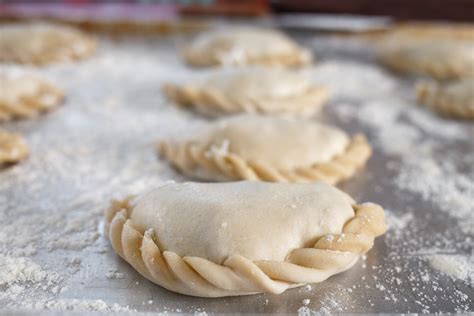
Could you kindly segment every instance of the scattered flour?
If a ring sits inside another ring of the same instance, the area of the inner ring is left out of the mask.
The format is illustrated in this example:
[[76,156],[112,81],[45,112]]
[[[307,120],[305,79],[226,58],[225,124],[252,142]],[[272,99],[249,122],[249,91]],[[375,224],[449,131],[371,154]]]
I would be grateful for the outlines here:
[[4,286],[9,287],[13,285],[27,285],[39,287],[47,286],[48,287],[55,285],[61,281],[61,277],[56,273],[45,270],[39,265],[28,258],[22,257],[17,258],[0,255],[0,286]]
[[[103,41],[98,55],[80,64],[54,66],[39,70],[32,67],[20,68],[43,75],[62,86],[68,94],[65,106],[35,122],[12,123],[11,128],[25,134],[34,154],[25,162],[0,174],[0,305],[7,308],[35,310],[125,312],[133,310],[104,300],[91,288],[91,297],[79,299],[64,298],[65,289],[74,290],[78,283],[69,282],[74,278],[85,284],[94,283],[97,278],[120,279],[125,275],[109,266],[116,266],[116,258],[103,255],[111,249],[101,237],[102,208],[109,198],[142,191],[171,179],[178,181],[185,179],[156,157],[153,145],[157,139],[189,132],[197,125],[206,123],[197,116],[169,105],[161,96],[158,88],[172,71],[174,80],[190,79],[194,74],[172,55],[150,43]],[[375,65],[345,60],[335,60],[331,51],[335,49],[345,57],[348,50],[340,42],[331,40],[323,53],[323,61],[308,71],[315,82],[327,85],[331,91],[332,101],[328,108],[337,119],[367,134],[376,154],[384,158],[387,173],[392,172],[390,192],[418,196],[426,202],[422,212],[403,202],[403,209],[388,207],[387,220],[391,230],[376,242],[383,245],[379,253],[372,252],[341,281],[345,286],[339,286],[331,279],[321,285],[306,285],[295,304],[304,304],[297,310],[299,315],[315,315],[359,311],[361,307],[355,302],[366,301],[365,312],[383,308],[387,311],[422,312],[440,312],[431,306],[439,306],[439,302],[452,304],[457,312],[473,311],[472,299],[458,283],[439,285],[443,274],[432,272],[436,269],[454,278],[453,282],[472,279],[472,260],[459,255],[439,255],[435,253],[456,253],[468,244],[463,234],[473,233],[472,214],[473,176],[464,170],[456,170],[454,160],[462,161],[468,166],[474,164],[469,155],[459,157],[444,148],[445,144],[467,141],[469,134],[459,122],[439,118],[414,102],[411,89],[402,86],[399,80]],[[447,215],[459,221],[441,232],[430,239],[425,230],[423,216],[440,212],[448,219]],[[140,302],[149,302],[142,308],[157,308],[172,313],[183,309],[163,306],[159,296],[150,301],[148,283],[139,281],[126,295],[141,295]],[[351,41],[350,55],[366,51],[366,46]],[[265,309],[281,299],[269,297],[264,301]],[[215,151],[225,153],[230,145],[224,142]],[[56,265],[44,264],[35,258],[49,258]],[[435,249],[428,254],[423,251],[426,242]],[[197,314],[206,314],[201,306],[214,307],[200,302]],[[60,274],[46,267],[64,267]],[[90,258],[100,255],[102,266]],[[352,274],[361,272],[361,278],[351,279]]]
[[474,280],[474,257],[467,257],[459,255],[436,255],[427,257],[427,258],[431,266],[435,269],[445,274],[457,279],[464,280]]

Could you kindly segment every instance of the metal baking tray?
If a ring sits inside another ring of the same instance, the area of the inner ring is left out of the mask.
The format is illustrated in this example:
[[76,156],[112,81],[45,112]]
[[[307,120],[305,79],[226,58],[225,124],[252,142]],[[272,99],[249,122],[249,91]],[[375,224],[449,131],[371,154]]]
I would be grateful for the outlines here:
[[[474,310],[472,280],[465,276],[468,270],[455,275],[433,266],[430,259],[439,256],[472,260],[472,185],[474,162],[473,125],[466,122],[441,118],[416,105],[412,88],[416,78],[403,77],[387,72],[375,63],[370,42],[360,36],[344,37],[293,32],[293,37],[316,53],[316,67],[306,70],[317,82],[329,85],[332,95],[331,101],[316,119],[335,124],[351,133],[364,132],[374,148],[374,154],[366,168],[340,186],[358,201],[373,201],[386,207],[390,229],[385,236],[378,238],[373,249],[350,270],[321,283],[290,290],[278,296],[265,294],[214,299],[188,297],[168,291],[144,279],[115,254],[102,234],[102,211],[111,199],[142,192],[164,181],[187,181],[157,156],[155,144],[160,139],[190,132],[206,122],[206,118],[171,105],[160,92],[160,85],[167,80],[186,80],[204,74],[210,70],[192,69],[183,64],[177,53],[180,46],[189,40],[189,35],[166,37],[100,37],[98,51],[92,58],[78,63],[62,64],[41,68],[1,65],[1,70],[34,72],[47,77],[65,90],[66,100],[57,110],[35,119],[6,123],[1,126],[25,136],[32,152],[27,160],[0,172],[0,270],[0,313],[45,310],[167,312],[192,313],[394,313],[457,312]],[[463,189],[458,187],[458,178],[466,177]]]

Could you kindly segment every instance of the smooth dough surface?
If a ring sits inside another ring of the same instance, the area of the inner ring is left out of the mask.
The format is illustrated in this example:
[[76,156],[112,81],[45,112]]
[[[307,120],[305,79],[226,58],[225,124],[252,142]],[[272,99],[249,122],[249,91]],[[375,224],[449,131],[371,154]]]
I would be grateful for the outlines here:
[[20,135],[12,133],[2,129],[0,129],[0,166],[4,164],[11,163],[15,163],[25,158],[28,154],[28,148],[23,139]]
[[293,41],[282,33],[274,30],[245,27],[240,27],[233,29],[221,29],[207,32],[199,36],[189,45],[184,49],[184,55],[187,61],[192,64],[206,66],[220,64],[238,65],[253,64],[267,64],[296,65],[309,63],[311,60],[311,53],[305,49],[301,48]]
[[417,85],[417,96],[419,101],[428,107],[445,115],[450,116],[469,119],[474,119],[474,78],[468,78],[460,80],[446,83],[423,82]]
[[310,116],[320,109],[329,96],[326,87],[313,85],[308,77],[303,73],[280,68],[257,67],[252,67],[221,70],[210,75],[203,79],[183,85],[177,85],[169,83],[162,87],[169,98],[180,104],[194,106],[198,112],[214,117],[226,114],[245,113],[277,114],[287,116]]
[[428,75],[438,79],[451,79],[474,76],[474,28],[468,28],[464,26],[458,28],[454,26],[448,27],[439,27],[410,27],[404,28],[390,32],[382,39],[377,48],[378,59],[387,66],[397,71],[408,73]]
[[220,150],[232,152],[240,156],[245,160],[257,162],[272,166],[278,169],[290,169],[329,161],[335,156],[343,152],[349,143],[349,138],[343,131],[338,128],[312,121],[285,118],[245,115],[241,115],[230,118],[223,119],[212,124],[210,128],[196,135],[189,142],[203,147],[215,152]]
[[8,120],[16,118],[26,118],[34,116],[41,112],[47,111],[57,106],[63,100],[63,92],[48,81],[36,76],[25,74],[4,74],[0,73],[0,121],[4,120]]
[[251,260],[274,260],[283,261],[290,251],[296,248],[311,247],[320,236],[329,233],[340,233],[346,221],[354,215],[352,207],[354,201],[348,195],[333,187],[321,182],[310,184],[272,184],[261,182],[233,182],[229,183],[172,183],[164,185],[134,201],[131,219],[144,230],[151,228],[155,231],[160,249],[174,252],[182,256],[195,256],[205,258],[219,264],[231,255],[241,255]]
[[296,95],[302,94],[311,87],[311,83],[308,77],[298,72],[276,68],[253,67],[251,68],[238,69],[231,71],[223,71],[212,75],[200,85],[203,87],[218,90],[237,99],[242,96],[246,97],[259,99],[262,98],[285,98]]
[[29,24],[16,24],[2,25],[0,40],[0,62],[7,62],[43,65],[55,62],[67,61],[85,58],[92,54],[95,48],[95,41],[87,35],[73,28],[57,24],[37,23]]

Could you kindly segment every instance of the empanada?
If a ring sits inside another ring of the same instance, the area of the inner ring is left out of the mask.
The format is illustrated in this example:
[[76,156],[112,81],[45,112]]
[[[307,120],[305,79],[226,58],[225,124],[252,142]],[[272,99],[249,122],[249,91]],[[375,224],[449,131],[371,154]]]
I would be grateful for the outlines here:
[[15,163],[25,158],[28,154],[28,148],[23,139],[20,135],[12,133],[2,129],[0,129],[0,166],[7,164]]
[[322,179],[330,184],[350,177],[367,161],[371,154],[371,148],[363,135],[357,135],[351,139],[340,129],[312,121],[273,117],[246,115],[240,115],[229,118],[218,120],[186,140],[180,141],[161,141],[160,146],[160,153],[182,172],[191,177],[200,179],[217,181],[254,180],[286,182],[309,182]]
[[308,184],[271,183],[244,181],[227,183],[168,183],[141,196],[113,202],[105,214],[105,233],[116,252],[144,277],[172,291],[193,296],[214,297],[268,293],[279,294],[289,288],[322,281],[353,266],[359,257],[371,249],[375,238],[386,231],[383,208],[373,203],[357,204],[345,193],[323,182]]
[[61,90],[45,80],[35,76],[23,74],[19,75],[8,75],[0,73],[0,121],[5,121],[18,118],[29,118],[37,115],[42,112],[50,110],[58,105],[63,100],[63,94]]
[[416,86],[417,98],[419,102],[436,111],[444,115],[454,117],[474,120],[474,77],[457,81],[445,83],[423,82]]
[[42,65],[58,62],[68,61],[86,58],[92,54],[95,49],[95,41],[89,36],[84,33],[73,28],[57,24],[35,23],[29,24],[14,24],[2,25],[1,29],[0,44],[0,62]]
[[405,73],[420,74],[428,75],[438,79],[453,79],[474,76],[474,28],[466,26],[441,26],[421,27],[408,27],[390,32],[383,38],[377,46],[377,57],[381,63],[397,71]]
[[294,66],[301,66],[310,63],[312,59],[310,51],[301,47],[288,37],[282,33],[275,30],[245,27],[240,27],[233,29],[221,29],[207,32],[199,36],[191,43],[184,48],[184,58],[190,64],[196,66],[229,65],[248,65],[252,64],[269,65]]
[[163,90],[168,97],[178,103],[185,106],[192,106],[199,112],[212,117],[228,114],[245,112],[249,113],[276,114],[291,116],[310,116],[319,110],[328,98],[327,87],[312,85],[307,76],[293,71],[275,68],[252,67],[223,71],[214,74],[203,80],[181,86],[169,83],[164,85]]

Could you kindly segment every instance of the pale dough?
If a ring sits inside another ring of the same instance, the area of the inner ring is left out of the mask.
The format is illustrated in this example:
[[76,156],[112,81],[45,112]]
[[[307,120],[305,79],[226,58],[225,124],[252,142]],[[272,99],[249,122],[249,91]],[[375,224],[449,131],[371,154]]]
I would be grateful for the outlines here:
[[322,180],[333,183],[352,176],[356,170],[365,164],[371,153],[370,147],[361,135],[351,139],[340,129],[312,121],[285,118],[248,115],[239,115],[219,120],[187,139],[179,141],[162,141],[160,148],[161,154],[165,157],[179,170],[191,177],[208,180],[227,181],[246,179],[250,180],[304,182]]
[[373,203],[356,205],[352,198],[336,188],[322,182],[310,184],[291,184],[242,181],[227,183],[171,183],[165,184],[141,196],[113,203],[106,213],[106,233],[116,251],[145,277],[173,291],[194,296],[222,296],[251,294],[261,292],[280,293],[288,288],[314,282],[321,282],[331,275],[349,269],[361,255],[371,248],[375,237],[384,233],[386,229],[383,209]]
[[389,67],[397,71],[407,73],[428,75],[438,79],[453,79],[474,76],[474,28],[471,26],[441,26],[436,26],[414,27],[416,26],[402,28],[388,33],[380,42],[377,47],[377,55],[380,62]]
[[42,65],[58,62],[68,61],[86,58],[94,52],[95,48],[95,40],[81,31],[75,29],[70,27],[57,24],[37,23],[31,23],[29,24],[7,24],[1,26],[0,47],[0,62]]
[[2,129],[0,129],[0,166],[7,164],[15,163],[25,158],[28,154],[28,148],[22,137],[20,135],[12,133]]
[[298,46],[295,42],[282,33],[275,30],[245,27],[240,27],[232,29],[222,29],[210,31],[200,35],[190,44],[184,48],[184,55],[185,59],[189,64],[197,66],[228,65],[240,65],[257,64],[268,65],[299,66],[310,63],[312,58],[311,53],[307,50]]
[[417,85],[416,89],[418,101],[430,108],[444,115],[449,116],[474,120],[474,78],[467,78],[460,80],[446,83],[424,82]]
[[59,105],[63,98],[63,92],[51,83],[39,77],[26,74],[4,74],[0,73],[0,121],[6,121],[18,118],[28,118],[33,117],[43,112],[48,111]]
[[313,85],[308,77],[302,73],[278,68],[255,67],[219,71],[208,76],[207,78],[183,85],[179,85],[168,83],[163,88],[168,97],[181,105],[192,106],[199,112],[212,117],[228,114],[245,112],[249,113],[272,114],[279,114],[289,116],[310,116],[319,111],[324,103],[328,98],[328,92],[326,87]]

